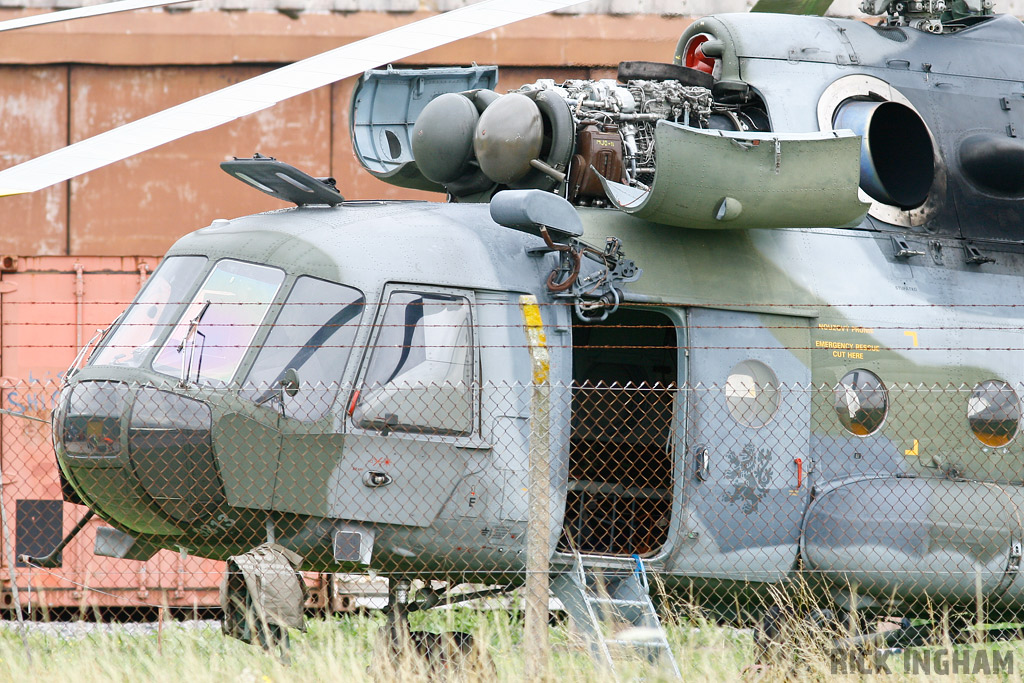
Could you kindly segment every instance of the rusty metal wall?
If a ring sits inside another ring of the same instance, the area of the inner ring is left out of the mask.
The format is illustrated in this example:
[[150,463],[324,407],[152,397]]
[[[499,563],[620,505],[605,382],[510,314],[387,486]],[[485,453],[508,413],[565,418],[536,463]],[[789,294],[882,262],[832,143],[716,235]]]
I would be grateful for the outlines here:
[[[159,257],[98,258],[36,257],[1,261],[0,286],[0,408],[13,414],[0,415],[0,467],[3,473],[4,502],[9,520],[13,521],[12,540],[17,550],[28,553],[45,552],[85,514],[84,507],[63,502],[48,424],[23,418],[48,419],[59,389],[61,375],[71,363],[78,347],[100,327],[106,327],[133,297],[144,279],[159,262]],[[102,523],[95,517],[79,537],[73,540],[63,552],[59,569],[51,571],[21,566],[19,582],[33,606],[62,607],[98,606],[130,607],[149,602],[188,607],[216,606],[221,564],[164,551],[147,562],[118,561],[93,555],[94,529]],[[4,546],[0,565],[5,573],[9,555]],[[9,600],[10,592],[3,593],[0,603]]]
[[[217,164],[232,156],[249,156],[256,152],[280,158],[316,176],[336,176],[341,193],[350,198],[387,198],[444,200],[442,195],[406,190],[382,183],[363,171],[350,149],[348,112],[354,78],[289,100],[269,110],[184,139],[69,181],[29,196],[3,198],[0,256],[126,256],[163,253],[176,239],[220,217],[233,217],[282,207],[282,203],[254,191],[224,174]],[[0,99],[0,112],[10,133],[0,143],[0,156],[8,166],[152,113],[265,71],[268,67],[238,65],[185,67],[121,67],[77,65],[48,67],[0,66],[0,92],[17,94]],[[502,70],[499,92],[545,77],[561,79],[613,76],[610,68],[515,68]]]
[[[0,67],[0,119],[3,133],[0,139],[0,163],[6,168],[65,145],[67,133],[67,82],[68,68],[64,66],[25,66],[21,67]],[[66,185],[62,183],[29,195],[3,198],[0,226],[0,254],[64,254],[67,246],[67,222]]]

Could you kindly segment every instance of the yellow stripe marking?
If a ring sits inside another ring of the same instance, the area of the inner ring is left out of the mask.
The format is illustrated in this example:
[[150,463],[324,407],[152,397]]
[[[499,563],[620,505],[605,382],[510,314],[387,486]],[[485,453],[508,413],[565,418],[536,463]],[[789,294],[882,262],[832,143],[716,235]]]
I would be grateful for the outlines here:
[[520,295],[520,304],[523,311],[527,340],[531,357],[534,384],[543,384],[548,381],[550,372],[550,359],[547,347],[542,318],[536,297],[532,295]]

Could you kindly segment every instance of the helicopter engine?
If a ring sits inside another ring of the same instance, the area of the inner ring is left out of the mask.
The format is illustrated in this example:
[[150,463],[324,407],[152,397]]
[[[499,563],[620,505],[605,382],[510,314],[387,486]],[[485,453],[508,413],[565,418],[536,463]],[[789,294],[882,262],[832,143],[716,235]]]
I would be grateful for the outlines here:
[[553,190],[566,181],[566,197],[575,204],[602,206],[608,202],[600,178],[648,191],[654,177],[657,159],[654,130],[660,120],[698,128],[740,131],[765,131],[770,127],[762,109],[714,102],[709,76],[695,70],[669,65],[650,65],[681,71],[672,78],[628,78],[620,68],[620,80],[569,80],[560,84],[544,78],[503,96],[486,90],[444,94],[427,104],[413,126],[412,152],[425,178],[444,187],[455,200],[493,189],[495,184],[511,188]]

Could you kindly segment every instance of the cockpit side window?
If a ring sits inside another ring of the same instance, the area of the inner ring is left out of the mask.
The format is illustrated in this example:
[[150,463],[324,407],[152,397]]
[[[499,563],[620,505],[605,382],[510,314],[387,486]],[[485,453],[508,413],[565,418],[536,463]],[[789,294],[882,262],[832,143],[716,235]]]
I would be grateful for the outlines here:
[[188,363],[190,376],[198,377],[199,382],[210,385],[225,384],[232,379],[261,324],[285,277],[284,271],[274,267],[231,260],[221,260],[214,267],[175,326],[152,364],[154,371],[177,376],[182,371],[183,363]]
[[[361,292],[353,288],[303,275],[297,279],[249,373],[240,392],[243,397],[261,403],[273,398],[284,400],[285,415],[307,422],[316,421],[329,410],[337,393],[342,374],[346,366],[365,305],[365,298]],[[296,371],[299,381],[298,391],[294,395],[281,391],[281,383],[289,369]]]
[[392,291],[380,321],[376,341],[352,413],[355,424],[365,429],[451,435],[465,435],[472,432],[474,422],[473,405],[474,354],[470,299],[464,296],[432,292]]
[[165,259],[151,277],[104,344],[92,357],[90,364],[129,367],[141,367],[146,356],[169,326],[177,319],[179,312],[200,274],[204,270],[207,259],[202,256],[173,256]]

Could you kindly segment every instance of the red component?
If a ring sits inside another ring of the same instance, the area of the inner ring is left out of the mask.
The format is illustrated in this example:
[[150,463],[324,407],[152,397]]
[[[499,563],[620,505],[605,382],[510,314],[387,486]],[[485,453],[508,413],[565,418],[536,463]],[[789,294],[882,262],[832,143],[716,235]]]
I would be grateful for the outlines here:
[[797,468],[797,489],[802,488],[803,476],[803,460],[800,458],[795,458],[794,462]]
[[698,70],[708,74],[713,74],[716,59],[707,56],[704,54],[701,46],[711,38],[708,34],[698,34],[690,39],[684,48],[683,61],[684,66]]
[[347,412],[350,417],[353,415],[356,406],[360,395],[360,391],[356,389],[352,394],[348,408]]

